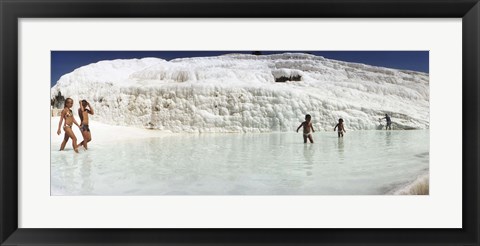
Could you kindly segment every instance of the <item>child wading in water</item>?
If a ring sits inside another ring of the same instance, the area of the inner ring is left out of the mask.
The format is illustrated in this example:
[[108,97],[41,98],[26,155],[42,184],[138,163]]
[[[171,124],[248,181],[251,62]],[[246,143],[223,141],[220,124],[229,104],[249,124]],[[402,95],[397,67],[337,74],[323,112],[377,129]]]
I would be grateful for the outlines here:
[[[309,139],[312,144],[313,142],[312,132],[313,132],[315,132],[311,121],[311,115],[307,114],[305,117],[305,121],[300,124],[296,131],[298,132],[301,127],[303,126],[303,135],[304,143],[307,143],[307,138]],[[312,131],[311,133],[310,130]]]
[[64,104],[64,109],[62,110],[60,119],[58,127],[57,134],[60,135],[61,133],[61,126],[64,119],[65,121],[63,128],[65,132],[64,138],[60,148],[60,151],[64,150],[65,146],[69,139],[70,137],[72,140],[72,144],[74,151],[78,153],[78,149],[77,140],[72,128],[73,123],[79,127],[80,127],[73,115],[71,108],[73,105],[73,99],[69,98],[67,98]]
[[[80,103],[80,107],[78,111],[78,112],[81,122],[80,130],[81,130],[84,139],[79,145],[79,146],[83,145],[84,148],[87,149],[87,143],[91,141],[91,133],[89,127],[89,118],[88,114],[89,114],[93,115],[94,113],[93,109],[90,105],[86,100],[81,100]],[[87,110],[86,106],[87,107],[89,108]]]
[[342,117],[341,119],[340,117],[339,122],[334,128],[334,132],[338,126],[338,137],[343,137],[343,133],[346,132],[344,128],[343,121]]

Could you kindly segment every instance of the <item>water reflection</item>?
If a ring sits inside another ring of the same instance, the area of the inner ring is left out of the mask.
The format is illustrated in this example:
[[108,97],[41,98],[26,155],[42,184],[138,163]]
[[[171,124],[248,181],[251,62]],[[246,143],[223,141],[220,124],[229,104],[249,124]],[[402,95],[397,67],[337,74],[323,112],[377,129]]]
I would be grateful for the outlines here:
[[143,139],[121,142],[114,145],[92,145],[90,150],[76,154],[72,151],[51,151],[52,195],[165,195],[220,195],[231,194],[262,195],[283,194],[287,195],[304,194],[308,195],[323,194],[378,194],[378,188],[408,182],[428,169],[429,131],[352,131],[343,138],[333,137],[331,133],[315,133],[315,144],[304,144],[298,134],[283,133],[261,134],[210,134],[174,135],[170,137]]
[[91,194],[94,190],[94,185],[91,178],[92,160],[91,156],[87,154],[83,160],[81,166],[80,173],[81,171],[81,176],[80,176],[82,181],[81,188],[83,194]]
[[305,164],[304,168],[306,171],[306,176],[312,176],[312,171],[314,162],[313,157],[315,154],[315,149],[312,144],[305,144],[304,146],[303,153],[305,160]]
[[341,160],[344,160],[344,139],[342,138],[338,138],[338,142],[337,145],[338,149],[339,157]]
[[64,188],[68,190],[73,190],[75,189],[75,185],[77,180],[75,176],[75,171],[74,166],[78,161],[78,156],[73,154],[70,157],[69,154],[71,154],[67,152],[63,152],[62,155],[62,159],[64,160],[65,170],[62,174],[62,180],[65,181],[64,184]]
[[386,131],[385,138],[386,142],[386,146],[388,147],[392,146],[392,132],[388,131]]

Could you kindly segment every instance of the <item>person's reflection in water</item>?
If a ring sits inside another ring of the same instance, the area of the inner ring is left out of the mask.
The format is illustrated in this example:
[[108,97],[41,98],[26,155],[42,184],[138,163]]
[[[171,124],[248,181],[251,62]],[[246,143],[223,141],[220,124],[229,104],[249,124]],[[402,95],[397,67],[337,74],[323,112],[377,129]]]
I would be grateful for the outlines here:
[[306,176],[312,176],[313,162],[313,156],[315,151],[314,150],[313,145],[304,145],[304,150],[303,152],[305,160],[305,164],[304,168],[306,171]]
[[78,168],[79,155],[74,155],[72,156],[72,160],[71,162],[67,161],[65,168],[65,174],[64,183],[66,190],[67,191],[76,193],[77,191],[77,186],[78,182],[75,181],[79,180],[77,178],[78,171],[77,166]]
[[387,131],[385,137],[387,150],[388,149],[392,146],[392,138],[391,134],[393,134],[389,131]]
[[81,187],[81,193],[86,195],[88,194],[92,194],[94,187],[91,177],[92,159],[90,155],[90,153],[86,153],[86,154],[83,159],[82,164],[80,168],[81,178],[82,182]]
[[[72,164],[69,163],[69,160],[67,160],[67,156],[63,153],[60,154],[60,155],[58,163],[55,163],[57,162],[51,164],[51,172],[52,172],[56,171],[59,178],[59,180],[63,185],[59,186],[64,189],[68,187],[67,186],[71,181],[73,179],[73,175],[71,172],[70,173]],[[69,154],[69,158],[72,157]],[[73,158],[75,157],[74,155]]]
[[339,156],[340,161],[343,162],[344,158],[344,139],[342,138],[338,138],[338,144],[337,144]]

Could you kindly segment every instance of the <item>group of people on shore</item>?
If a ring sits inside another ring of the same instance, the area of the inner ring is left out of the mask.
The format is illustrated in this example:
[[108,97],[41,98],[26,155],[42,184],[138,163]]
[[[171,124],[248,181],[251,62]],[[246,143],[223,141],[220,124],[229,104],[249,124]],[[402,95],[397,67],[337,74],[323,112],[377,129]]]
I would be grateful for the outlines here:
[[[313,140],[312,133],[316,131],[313,129],[313,125],[311,121],[311,115],[307,114],[305,117],[305,121],[300,124],[296,131],[298,132],[301,127],[303,127],[303,135],[304,143],[307,143],[307,138],[311,143],[315,142]],[[344,134],[346,131],[344,127],[343,122],[344,122],[342,118],[338,119],[338,124],[334,127],[334,131],[336,131],[338,127],[338,136],[339,138],[344,136]],[[385,117],[378,120],[386,119],[387,123],[386,128],[387,131],[387,128],[391,130],[391,118],[387,115],[389,114],[385,114]]]
[[[78,110],[78,114],[80,119],[80,124],[76,121],[71,109],[73,106],[73,99],[67,98],[64,103],[64,108],[61,112],[60,120],[58,126],[57,134],[60,135],[61,134],[62,122],[63,124],[63,129],[65,133],[64,138],[60,147],[60,151],[64,150],[65,146],[70,138],[72,141],[72,146],[74,151],[78,153],[78,147],[83,146],[87,151],[87,143],[91,141],[92,139],[89,127],[89,114],[93,115],[94,111],[90,104],[85,100],[78,101],[80,106]],[[77,139],[74,133],[72,127],[74,123],[79,128],[81,133],[83,137],[83,141],[77,145]]]

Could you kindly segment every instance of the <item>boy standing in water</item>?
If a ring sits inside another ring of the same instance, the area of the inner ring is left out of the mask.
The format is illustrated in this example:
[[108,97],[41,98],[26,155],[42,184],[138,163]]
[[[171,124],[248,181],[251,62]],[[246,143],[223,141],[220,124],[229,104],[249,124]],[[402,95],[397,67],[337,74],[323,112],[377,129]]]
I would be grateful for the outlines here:
[[334,132],[338,126],[338,137],[343,137],[343,133],[346,132],[343,125],[343,119],[341,118],[340,117],[339,122],[334,128]]
[[83,145],[84,149],[88,149],[87,144],[89,142],[92,140],[91,133],[89,127],[89,118],[88,114],[89,114],[93,115],[94,113],[93,109],[90,105],[86,100],[82,100],[78,103],[80,103],[80,109],[79,107],[78,112],[81,122],[80,130],[81,130],[84,140],[79,144],[79,146]]
[[[301,125],[296,129],[297,133],[299,129],[303,126],[303,133],[304,143],[307,143],[307,138],[309,139],[312,144],[313,142],[312,131],[313,132],[315,132],[311,121],[311,115],[307,114],[305,117],[305,121],[301,123]],[[310,128],[311,130],[312,132],[310,132]]]

